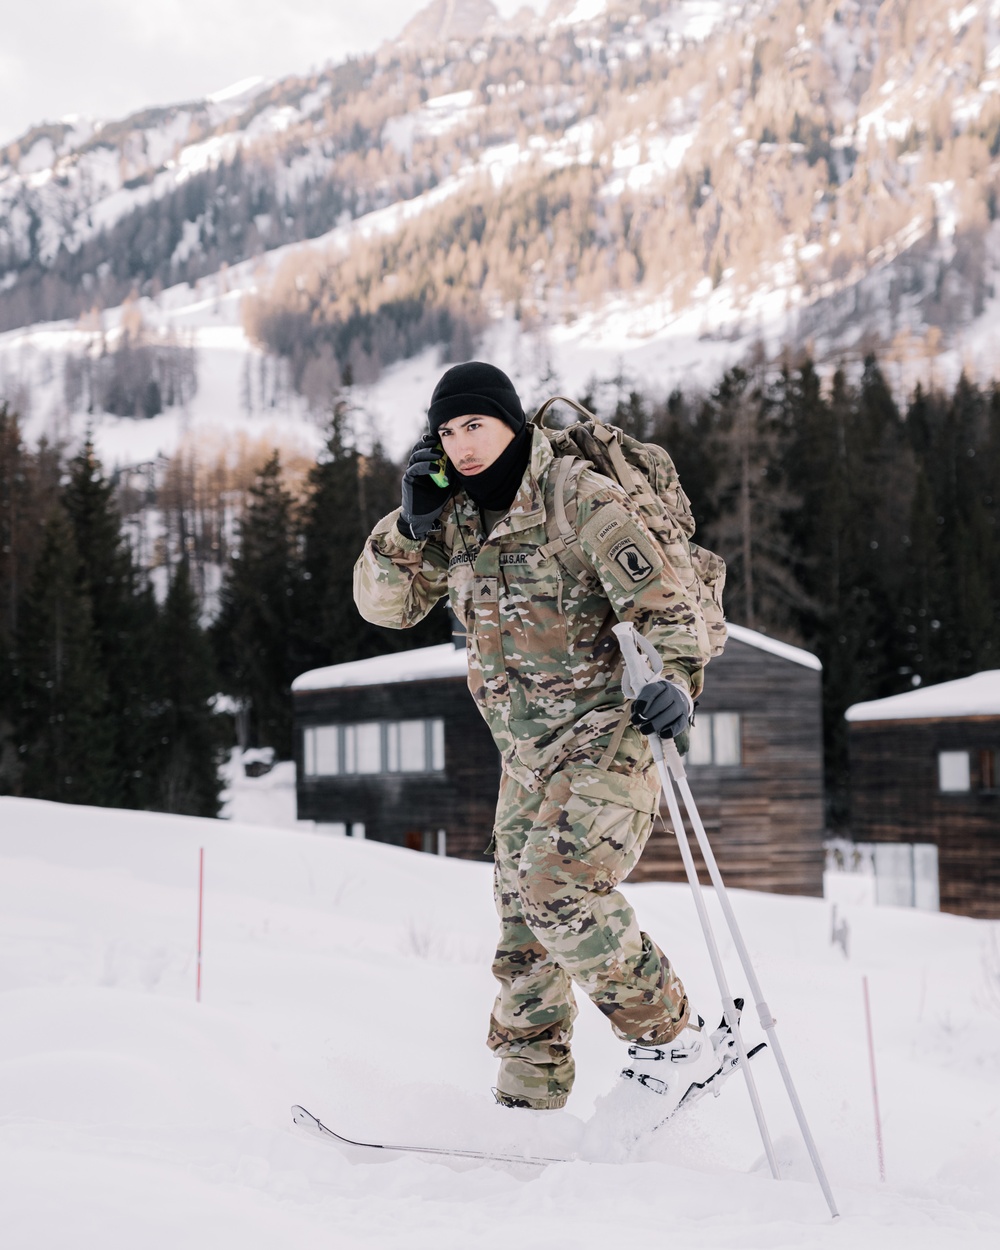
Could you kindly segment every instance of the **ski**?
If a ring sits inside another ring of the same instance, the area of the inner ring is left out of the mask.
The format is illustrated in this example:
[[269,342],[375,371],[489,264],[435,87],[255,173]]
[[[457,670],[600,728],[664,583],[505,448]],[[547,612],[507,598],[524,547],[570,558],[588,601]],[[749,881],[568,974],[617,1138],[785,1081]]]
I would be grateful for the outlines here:
[[[291,1108],[293,1122],[307,1131],[328,1141],[362,1149],[413,1154],[430,1157],[462,1159],[483,1163],[500,1163],[544,1168],[553,1164],[573,1162],[575,1158],[519,1155],[487,1150],[359,1140],[347,1136],[334,1130],[298,1103]],[[739,1061],[727,1022],[724,1017],[715,1035],[723,1043],[728,1033],[730,1039],[721,1067],[704,1082],[692,1084],[669,1116],[654,1127],[661,1130],[683,1108],[688,1107],[707,1093],[720,1094],[723,1082],[738,1069]],[[752,1058],[766,1047],[766,1043],[761,1043],[748,1051],[748,1058]],[[735,999],[737,1013],[743,1008],[743,999]]]
[[406,1144],[397,1144],[356,1140],[335,1131],[301,1105],[296,1105],[291,1108],[292,1117],[295,1124],[326,1140],[364,1149],[463,1159],[484,1163],[501,1163],[540,1167],[546,1167],[553,1164],[571,1162],[568,1158],[515,1155],[485,1150]]

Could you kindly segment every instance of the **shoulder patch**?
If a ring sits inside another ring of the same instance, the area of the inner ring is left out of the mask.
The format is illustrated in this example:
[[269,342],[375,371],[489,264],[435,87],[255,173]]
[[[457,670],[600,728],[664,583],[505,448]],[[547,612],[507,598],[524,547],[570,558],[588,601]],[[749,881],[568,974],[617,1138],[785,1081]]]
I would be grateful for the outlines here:
[[581,531],[581,541],[592,554],[599,571],[607,571],[624,590],[631,590],[642,586],[661,572],[664,566],[663,558],[648,534],[625,509],[615,503],[609,503],[598,508]]

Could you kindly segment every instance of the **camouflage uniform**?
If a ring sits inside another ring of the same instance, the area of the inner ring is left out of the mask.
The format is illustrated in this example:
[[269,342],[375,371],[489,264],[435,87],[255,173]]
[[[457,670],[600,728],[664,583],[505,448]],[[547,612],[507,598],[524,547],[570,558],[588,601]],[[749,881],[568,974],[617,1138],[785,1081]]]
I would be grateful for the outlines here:
[[501,752],[503,771],[495,828],[495,894],[502,930],[493,970],[501,986],[492,1015],[489,1045],[502,1059],[497,1091],[507,1101],[538,1108],[562,1106],[573,1083],[573,1064],[569,1046],[575,1009],[571,980],[584,989],[623,1039],[669,1041],[687,1022],[688,1006],[683,987],[662,952],[637,926],[633,911],[616,888],[634,866],[649,836],[659,785],[645,738],[629,725],[620,684],[621,660],[611,626],[628,619],[655,644],[664,662],[664,674],[698,695],[709,648],[700,607],[661,553],[625,492],[609,479],[586,469],[577,477],[575,531],[588,572],[579,580],[547,552],[546,515],[553,507],[553,454],[544,433],[534,430],[530,462],[510,510],[484,538],[478,508],[463,492],[444,509],[439,530],[424,542],[401,535],[394,512],[377,524],[355,568],[355,599],[364,618],[382,626],[405,628],[417,623],[445,593],[467,630],[470,688]]

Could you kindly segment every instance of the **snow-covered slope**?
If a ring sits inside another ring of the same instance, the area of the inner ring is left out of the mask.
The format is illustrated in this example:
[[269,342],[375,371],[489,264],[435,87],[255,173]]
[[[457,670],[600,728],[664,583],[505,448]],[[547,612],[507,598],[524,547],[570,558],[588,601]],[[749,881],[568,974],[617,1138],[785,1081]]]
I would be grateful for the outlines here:
[[[788,1179],[769,1180],[745,1090],[734,1079],[720,1099],[703,1102],[633,1165],[572,1162],[536,1173],[343,1152],[295,1131],[287,1108],[299,1100],[350,1132],[549,1153],[568,1150],[619,1061],[621,1047],[586,1001],[577,1025],[578,1086],[566,1111],[539,1119],[497,1108],[489,1092],[494,1065],[482,1042],[493,993],[489,969],[495,926],[488,868],[362,842],[216,822],[1,799],[0,820],[0,1172],[4,1250],[135,1250],[371,1247],[376,1250],[687,1244],[713,1247],[850,1246],[857,1250],[993,1247],[1000,1237],[1000,1064],[996,1042],[1000,997],[1000,955],[995,924],[890,909],[848,908],[850,960],[830,944],[829,903],[740,893],[733,898],[844,1217],[833,1225],[806,1162],[770,1056],[756,1060],[757,1077]],[[701,1011],[714,1015],[719,1003],[686,888],[657,884],[629,889],[645,923],[669,949]],[[867,974],[871,988],[888,1180],[878,1183],[861,984]],[[203,1002],[194,1003],[198,847],[205,847]],[[730,976],[738,984],[733,951],[722,945]]]

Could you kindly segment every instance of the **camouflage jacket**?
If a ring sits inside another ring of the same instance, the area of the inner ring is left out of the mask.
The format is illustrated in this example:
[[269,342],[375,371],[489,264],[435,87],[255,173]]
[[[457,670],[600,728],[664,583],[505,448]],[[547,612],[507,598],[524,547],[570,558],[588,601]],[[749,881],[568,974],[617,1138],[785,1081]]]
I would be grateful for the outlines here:
[[445,594],[467,633],[470,689],[495,738],[506,772],[530,790],[571,757],[596,759],[622,718],[621,658],[611,626],[628,619],[654,643],[664,662],[664,674],[698,695],[708,657],[701,611],[663,557],[624,490],[608,478],[585,468],[577,480],[575,527],[587,569],[583,581],[567,572],[556,557],[539,555],[547,540],[545,518],[553,503],[553,454],[545,434],[535,429],[529,466],[508,514],[484,536],[478,506],[462,491],[446,506],[438,529],[425,541],[407,539],[397,528],[398,509],[377,524],[355,566],[354,595],[363,618],[389,628],[407,628],[420,621]]

